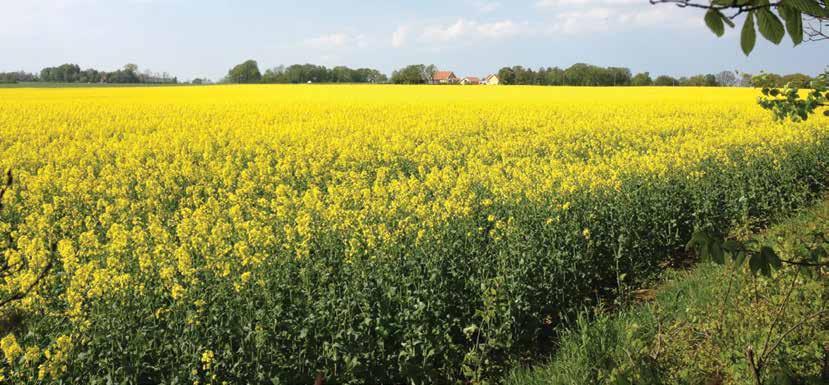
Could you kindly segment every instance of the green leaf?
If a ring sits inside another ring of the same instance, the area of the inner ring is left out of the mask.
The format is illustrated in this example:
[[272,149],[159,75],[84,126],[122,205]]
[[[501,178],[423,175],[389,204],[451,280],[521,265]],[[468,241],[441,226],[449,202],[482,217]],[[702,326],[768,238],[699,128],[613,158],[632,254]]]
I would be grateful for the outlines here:
[[733,256],[734,263],[738,266],[742,266],[745,261],[746,255],[747,254],[743,251],[738,251],[740,252],[736,252]]
[[758,271],[762,270],[763,264],[761,254],[758,253],[750,255],[749,264],[750,270],[753,275],[756,275]]
[[705,15],[704,19],[707,26],[713,33],[719,37],[723,36],[724,32],[725,32],[722,14],[718,10],[710,9]]
[[697,230],[692,234],[691,238],[685,248],[687,252],[693,250],[698,253],[702,253],[700,252],[707,247],[708,237],[706,233],[701,230]]
[[723,249],[728,252],[731,253],[735,253],[739,251],[743,248],[740,242],[737,241],[733,239],[729,239],[724,242],[723,243]]
[[719,242],[714,241],[709,243],[709,253],[712,261],[720,265],[725,263],[723,250]]
[[726,23],[730,28],[734,28],[735,27],[735,23],[730,19],[721,14],[720,14],[722,21]]
[[818,2],[814,0],[785,0],[785,4],[791,7],[811,16],[825,17],[829,16],[829,13],[826,9],[822,8]]
[[779,44],[782,40],[785,34],[784,26],[777,16],[772,13],[768,8],[761,8],[756,11],[757,16],[758,28],[761,34],[768,40],[775,44]]
[[753,49],[755,45],[756,41],[756,34],[754,26],[754,12],[749,12],[744,23],[741,33],[741,47],[745,55],[748,56]]
[[785,21],[786,25],[786,29],[788,32],[795,46],[801,43],[803,39],[803,34],[802,15],[800,11],[784,4],[781,4],[778,8],[778,12]]
[[766,246],[761,249],[761,254],[764,254],[764,258],[766,263],[771,267],[775,269],[779,269],[782,265],[782,263],[779,257],[773,248]]

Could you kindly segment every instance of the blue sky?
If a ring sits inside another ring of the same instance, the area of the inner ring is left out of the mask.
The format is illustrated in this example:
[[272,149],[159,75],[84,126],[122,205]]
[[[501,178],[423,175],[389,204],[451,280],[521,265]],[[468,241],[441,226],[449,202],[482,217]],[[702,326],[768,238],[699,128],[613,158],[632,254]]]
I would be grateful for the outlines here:
[[777,48],[760,37],[753,55],[745,58],[738,46],[739,30],[729,30],[724,38],[716,38],[704,25],[701,11],[665,5],[653,6],[645,0],[483,0],[358,1],[162,0],[0,0],[4,14],[0,29],[0,71],[17,70],[38,71],[41,67],[71,62],[85,68],[116,69],[129,62],[157,72],[165,71],[185,79],[196,77],[221,78],[231,66],[249,58],[257,60],[262,70],[281,64],[306,63],[373,67],[388,73],[409,63],[434,63],[441,68],[454,70],[458,75],[484,75],[506,65],[565,67],[577,62],[628,67],[635,72],[648,71],[652,74],[686,75],[727,70],[820,73],[829,62],[829,51],[825,43],[812,43],[793,48],[788,36]]

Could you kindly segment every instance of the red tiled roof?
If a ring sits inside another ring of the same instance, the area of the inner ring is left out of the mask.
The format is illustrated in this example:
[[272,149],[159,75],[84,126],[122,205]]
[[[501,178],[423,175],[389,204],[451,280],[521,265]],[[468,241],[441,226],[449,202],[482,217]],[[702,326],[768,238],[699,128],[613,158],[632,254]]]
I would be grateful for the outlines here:
[[477,77],[466,77],[465,79],[470,82],[480,82],[480,79]]
[[433,80],[447,80],[451,77],[455,77],[454,73],[450,71],[436,71],[434,75],[433,76]]

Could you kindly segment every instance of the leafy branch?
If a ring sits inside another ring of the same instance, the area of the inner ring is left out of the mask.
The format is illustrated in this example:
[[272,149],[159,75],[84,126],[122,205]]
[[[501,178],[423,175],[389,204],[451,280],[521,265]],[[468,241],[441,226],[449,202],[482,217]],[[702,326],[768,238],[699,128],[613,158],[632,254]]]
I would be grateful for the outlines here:
[[[787,32],[795,46],[804,41],[804,18],[806,22],[805,34],[810,41],[822,40],[827,37],[824,32],[825,23],[829,20],[829,10],[825,0],[781,0],[773,3],[768,0],[713,0],[709,2],[696,2],[692,0],[649,0],[651,4],[673,4],[682,8],[695,8],[707,10],[704,19],[705,23],[713,33],[719,37],[724,35],[726,25],[731,28],[735,27],[734,18],[745,13],[746,17],[741,30],[740,46],[745,54],[749,55],[756,45],[756,34],[757,30],[764,38],[775,44],[779,44]],[[728,11],[733,11],[729,16],[724,15]],[[776,15],[772,10],[778,11]]]
[[[829,70],[813,80],[810,85],[811,90],[802,98],[801,90],[788,84],[781,88],[777,88],[766,86],[761,89],[762,96],[758,97],[758,104],[765,109],[772,111],[775,119],[780,120],[790,119],[796,122],[807,120],[809,115],[813,113],[817,108],[827,106],[829,99]],[[760,85],[768,84],[767,78],[767,74],[755,77],[755,82]],[[829,110],[824,110],[824,116],[829,116]]]
[[[685,247],[696,252],[702,260],[722,265],[732,262],[734,268],[728,271],[733,276],[737,269],[747,265],[752,277],[762,276],[771,277],[774,271],[788,265],[795,268],[789,287],[779,304],[764,339],[763,349],[758,354],[751,345],[745,349],[745,356],[755,385],[763,385],[763,371],[771,355],[782,343],[785,338],[794,331],[802,327],[812,319],[825,316],[827,312],[826,307],[805,317],[796,324],[774,336],[775,330],[782,321],[785,311],[791,300],[791,296],[798,282],[799,274],[810,275],[818,278],[821,274],[821,269],[829,266],[829,241],[822,230],[817,230],[810,233],[811,239],[802,240],[796,256],[796,260],[782,259],[772,245],[765,245],[753,240],[744,242],[734,239],[726,238],[705,230],[697,230]],[[721,318],[727,299],[731,294],[729,282],[729,288],[721,305]]]

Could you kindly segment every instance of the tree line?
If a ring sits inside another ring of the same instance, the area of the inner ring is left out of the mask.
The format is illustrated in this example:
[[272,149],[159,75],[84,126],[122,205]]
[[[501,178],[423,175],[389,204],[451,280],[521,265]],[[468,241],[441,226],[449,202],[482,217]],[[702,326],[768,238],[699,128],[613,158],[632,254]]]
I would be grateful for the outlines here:
[[223,82],[230,83],[260,83],[283,84],[314,83],[388,83],[386,75],[375,69],[365,68],[354,69],[344,66],[338,66],[331,68],[319,65],[309,64],[295,64],[287,66],[279,66],[267,69],[264,74],[260,72],[258,64],[255,60],[247,60],[229,70]]
[[[626,67],[603,67],[582,63],[578,63],[564,69],[557,67],[542,67],[536,70],[521,66],[503,67],[497,73],[502,84],[513,85],[576,86],[701,86],[782,87],[788,84],[800,88],[807,88],[814,78],[800,73],[782,75],[771,73],[763,73],[762,80],[752,74],[736,71],[725,71],[715,74],[703,74],[685,77],[676,77],[661,75],[654,78],[647,72],[634,74]],[[232,68],[223,81],[227,83],[374,83],[411,84],[428,84],[438,68],[432,64],[419,64],[409,65],[394,71],[390,77],[375,69],[365,68],[354,69],[344,66],[328,67],[311,64],[298,64],[269,68],[262,74],[255,60],[248,60]],[[122,84],[137,83],[160,84],[179,84],[178,78],[165,73],[154,73],[148,70],[141,72],[136,64],[128,64],[116,71],[102,71],[94,69],[82,69],[76,64],[66,64],[54,67],[46,67],[36,74],[23,71],[0,72],[0,83],[37,82],[70,83],[105,83]],[[203,84],[210,83],[208,79],[193,79],[192,84]]]
[[760,87],[764,86],[781,87],[789,83],[795,87],[804,88],[809,86],[812,77],[799,73],[781,75],[768,73],[764,74],[762,81],[752,74],[736,71],[723,71],[716,74],[701,74],[690,76],[674,77],[666,75],[661,75],[653,78],[648,71],[634,74],[627,68],[621,67],[603,67],[582,63],[577,63],[565,69],[554,67],[541,68],[534,70],[520,66],[507,67],[501,68],[498,72],[498,76],[502,84],[523,85],[580,86],[688,86],[711,87],[723,86],[730,87]]
[[127,64],[123,68],[113,71],[103,71],[95,69],[81,69],[80,65],[68,63],[53,67],[47,67],[42,69],[39,74],[28,73],[23,71],[0,73],[0,83],[37,82],[66,83],[105,83],[122,84],[139,83],[162,84],[178,84],[178,78],[165,73],[155,73],[148,70],[141,72],[136,64]]
[[[788,84],[800,88],[808,87],[813,78],[807,75],[799,73],[784,75],[764,73],[761,80],[752,74],[738,71],[723,71],[716,74],[702,74],[690,76],[676,77],[661,75],[654,78],[648,71],[634,74],[626,67],[602,67],[584,63],[577,63],[565,69],[557,67],[542,67],[536,70],[521,66],[503,67],[496,73],[501,84],[512,85],[575,86],[717,86],[740,87],[782,87]],[[389,80],[394,84],[428,84],[437,70],[434,64],[413,64],[394,71]]]

